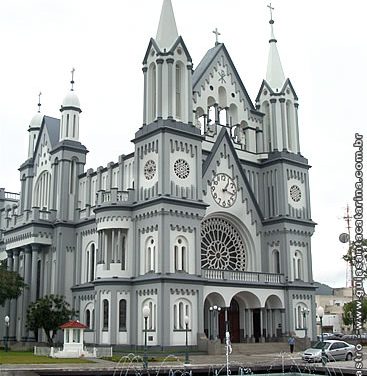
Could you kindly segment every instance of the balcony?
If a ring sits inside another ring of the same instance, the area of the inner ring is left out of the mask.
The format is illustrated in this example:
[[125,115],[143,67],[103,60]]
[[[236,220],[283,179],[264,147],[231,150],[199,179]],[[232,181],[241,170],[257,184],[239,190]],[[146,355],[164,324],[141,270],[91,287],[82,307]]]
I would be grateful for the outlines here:
[[216,270],[208,269],[202,269],[202,277],[210,280],[214,280],[236,282],[253,283],[257,284],[261,284],[280,285],[285,283],[285,279],[283,274],[267,273],[254,272],[240,271]]
[[111,188],[111,190],[110,191],[106,191],[102,190],[97,193],[97,205],[118,205],[129,201],[129,192],[127,191],[118,191],[117,188]]

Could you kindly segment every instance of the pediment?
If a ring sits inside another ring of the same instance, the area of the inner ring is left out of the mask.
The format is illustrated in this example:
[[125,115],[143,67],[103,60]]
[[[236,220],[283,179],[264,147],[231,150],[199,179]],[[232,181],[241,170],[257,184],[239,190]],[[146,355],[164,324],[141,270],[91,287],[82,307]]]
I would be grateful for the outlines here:
[[[221,202],[215,202],[219,210],[231,211],[231,209],[245,211],[246,215],[250,216],[252,225],[256,225],[256,232],[260,232],[263,216],[261,210],[256,200],[254,193],[242,167],[233,144],[230,136],[225,128],[222,129],[211,151],[203,165],[203,196],[207,198],[206,202],[213,205],[213,195],[210,191],[219,173],[230,177],[234,183],[236,191],[235,204],[229,201],[229,205],[222,206]],[[208,202],[209,198],[212,202]],[[232,194],[229,191],[229,196]]]
[[[193,90],[198,103],[200,97],[213,97],[220,106],[230,106],[232,102],[240,103],[244,110],[249,109],[254,111],[255,108],[240,77],[234,64],[224,44],[219,44],[208,51],[194,72],[193,77]],[[226,97],[224,101],[223,94],[224,90]]]

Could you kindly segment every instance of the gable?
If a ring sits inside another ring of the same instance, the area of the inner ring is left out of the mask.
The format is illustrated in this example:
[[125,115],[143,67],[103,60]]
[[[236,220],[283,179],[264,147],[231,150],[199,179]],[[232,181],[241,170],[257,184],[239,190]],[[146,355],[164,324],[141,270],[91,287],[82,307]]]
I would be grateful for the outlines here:
[[[232,103],[244,109],[254,110],[255,108],[236,69],[229,54],[224,44],[219,44],[208,51],[194,72],[193,77],[194,102],[198,105],[203,104],[203,97],[207,99],[211,95],[223,109],[225,105],[229,107]],[[226,98],[223,97],[223,89],[226,93]]]
[[[261,230],[261,226],[263,217],[262,213],[248,180],[242,168],[235,149],[234,149],[232,141],[226,129],[222,128],[214,146],[203,165],[203,191],[204,201],[212,206],[214,210],[225,211],[229,213],[233,212],[233,215],[237,217],[245,216],[248,221],[248,227],[253,227],[257,235]],[[230,177],[233,181],[236,187],[236,196],[235,201],[230,197],[232,193],[228,192],[229,200],[235,203],[229,202],[229,205],[222,206],[220,202],[216,202],[211,191],[217,175],[222,174]]]

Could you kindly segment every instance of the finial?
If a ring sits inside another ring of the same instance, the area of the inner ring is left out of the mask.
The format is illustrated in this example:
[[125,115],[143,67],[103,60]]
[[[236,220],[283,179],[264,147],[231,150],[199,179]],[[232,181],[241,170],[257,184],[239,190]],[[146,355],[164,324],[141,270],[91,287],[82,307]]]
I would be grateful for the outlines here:
[[38,103],[38,113],[42,112],[41,111],[41,97],[42,93],[40,92],[39,92],[38,97],[39,98]]
[[270,42],[277,42],[277,41],[274,35],[274,31],[273,26],[274,22],[273,18],[273,14],[274,6],[273,8],[270,2],[267,6],[269,8],[270,12],[270,19],[269,23],[271,26],[271,37],[269,41]]
[[73,88],[75,82],[74,81],[74,76],[75,68],[72,68],[71,73],[72,77],[71,78],[70,84],[71,82],[71,91],[75,90]]
[[218,31],[217,27],[213,32],[216,36],[216,41],[215,45],[216,47],[219,43],[218,39],[219,35],[220,35],[222,34]]
[[269,8],[270,12],[270,21],[268,22],[273,23],[274,23],[272,16],[272,11],[274,10],[274,6],[273,8],[270,2],[269,5],[266,6]]

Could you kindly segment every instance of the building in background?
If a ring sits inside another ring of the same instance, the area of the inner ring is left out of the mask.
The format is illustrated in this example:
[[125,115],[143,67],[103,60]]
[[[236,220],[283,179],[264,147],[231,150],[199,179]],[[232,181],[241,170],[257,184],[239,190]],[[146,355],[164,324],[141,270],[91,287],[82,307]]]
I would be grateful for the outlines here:
[[298,97],[290,81],[284,75],[271,22],[268,68],[255,102],[250,98],[225,45],[217,41],[207,52],[195,70],[187,47],[178,32],[170,0],[164,0],[156,38],[151,38],[144,58],[142,84],[144,84],[143,123],[135,133],[133,153],[123,154],[105,167],[85,170],[87,150],[79,138],[79,127],[83,127],[81,106],[73,86],[62,102],[60,120],[37,112],[30,124],[28,157],[20,167],[20,197],[15,208],[12,202],[0,210],[1,253],[9,268],[20,273],[30,287],[19,299],[10,301],[4,309],[11,318],[9,331],[12,340],[33,341],[37,335],[26,328],[25,314],[29,303],[46,294],[63,294],[79,315],[79,319],[89,327],[84,336],[87,343],[122,345],[127,344],[142,345],[144,341],[143,307],[148,306],[147,328],[149,345],[172,346],[185,344],[186,320],[189,328],[189,345],[196,345],[207,339],[223,338],[227,320],[233,342],[256,342],[280,340],[291,332],[301,337],[307,328],[309,337],[315,337],[315,301],[311,257],[311,239],[315,224],[311,219],[308,162],[301,154],[298,118]]
[[[332,288],[326,285],[314,282],[316,287],[315,295],[316,306],[321,306],[324,308],[323,327],[323,332],[334,333],[343,333],[347,334],[351,331],[351,327],[344,325],[343,320],[343,308],[344,304],[351,302],[353,299],[351,287],[336,288]],[[318,334],[321,334],[320,328],[318,326]]]

